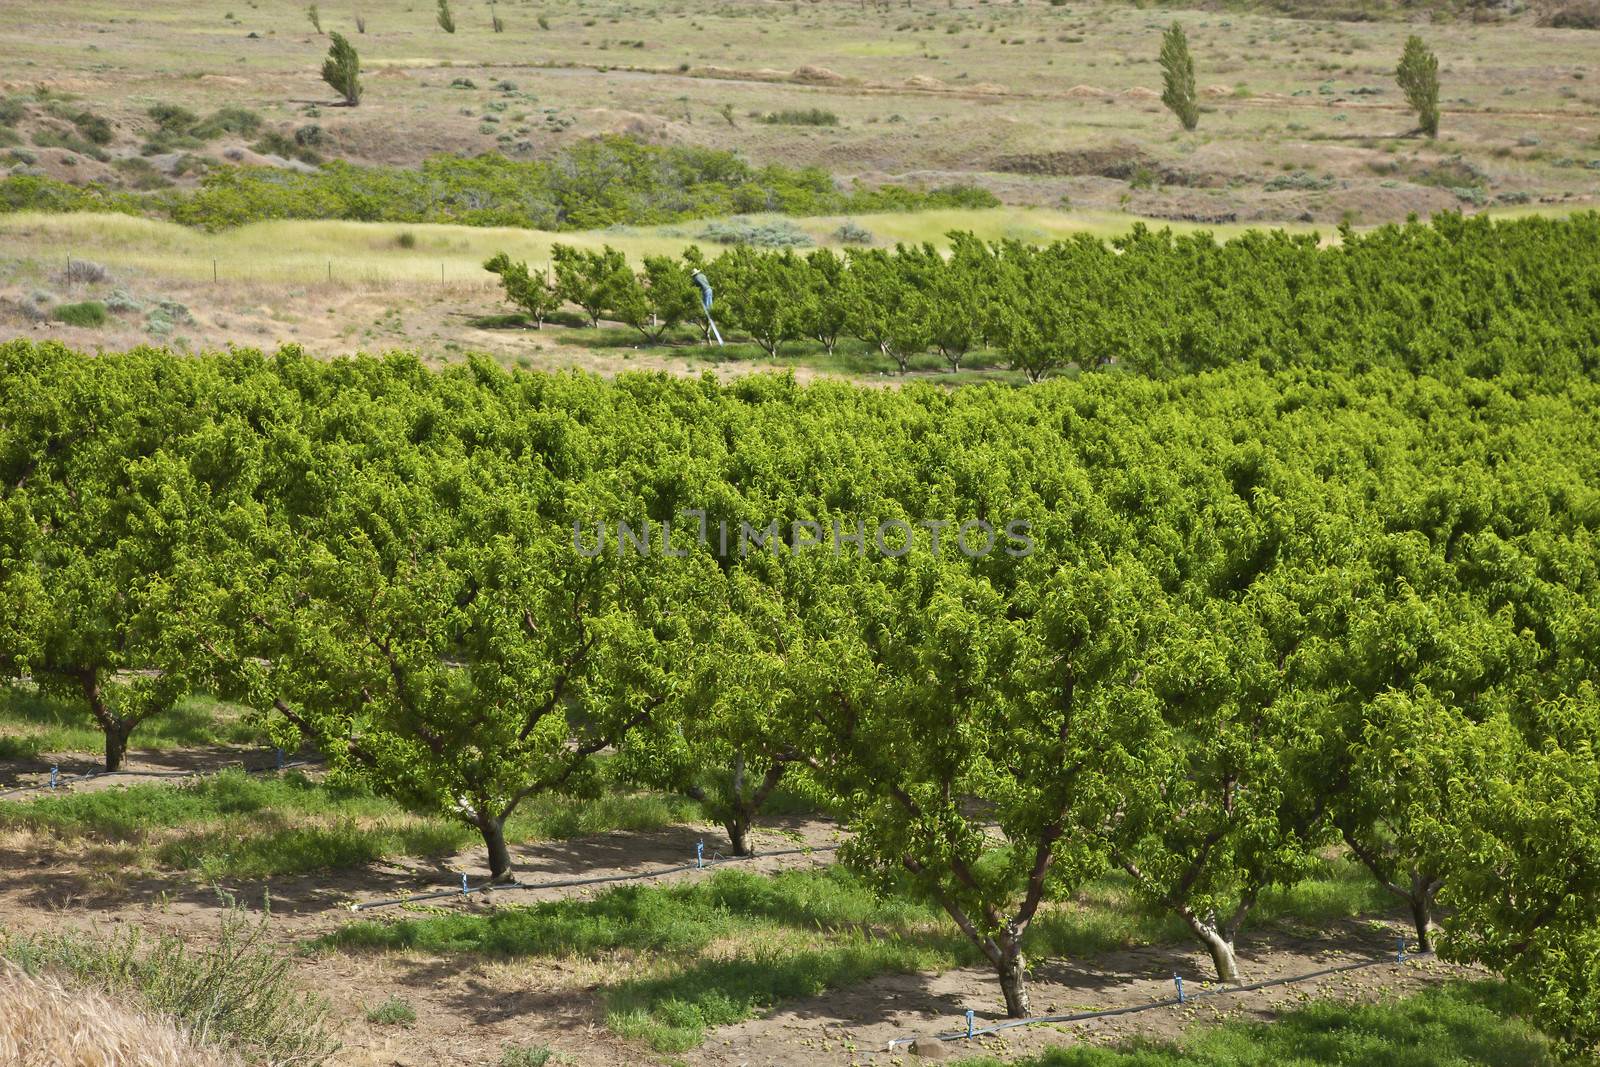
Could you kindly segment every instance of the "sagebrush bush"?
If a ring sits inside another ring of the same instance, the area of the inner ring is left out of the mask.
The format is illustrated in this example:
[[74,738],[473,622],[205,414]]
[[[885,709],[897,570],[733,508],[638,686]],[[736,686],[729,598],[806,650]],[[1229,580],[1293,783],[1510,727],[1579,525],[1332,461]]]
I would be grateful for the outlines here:
[[804,247],[814,244],[813,239],[793,223],[783,219],[760,221],[741,218],[709,222],[699,233],[701,239],[724,245],[747,245],[757,247]]

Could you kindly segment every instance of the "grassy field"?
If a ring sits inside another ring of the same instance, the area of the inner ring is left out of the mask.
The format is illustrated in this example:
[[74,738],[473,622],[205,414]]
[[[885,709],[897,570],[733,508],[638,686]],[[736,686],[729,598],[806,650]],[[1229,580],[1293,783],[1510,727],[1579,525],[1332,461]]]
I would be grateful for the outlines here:
[[[214,263],[218,282],[313,285],[330,281],[346,287],[389,283],[468,284],[497,289],[498,281],[482,269],[483,262],[500,250],[531,264],[546,265],[554,242],[587,248],[610,244],[637,260],[645,255],[675,254],[694,242],[713,255],[718,247],[701,237],[703,226],[696,224],[559,233],[504,228],[321,221],[289,221],[260,223],[212,234],[161,221],[116,215],[22,213],[0,216],[0,237],[7,255],[42,265],[46,271],[64,264],[67,256],[91,260],[113,269],[202,284],[212,280]],[[820,246],[841,247],[834,234],[846,220],[866,228],[883,244],[926,241],[942,246],[952,230],[971,231],[987,239],[1014,238],[1041,242],[1084,232],[1107,237],[1126,232],[1135,219],[1118,213],[1071,213],[1047,210],[988,209],[893,213],[794,220]],[[1162,222],[1178,232],[1205,230],[1224,240],[1249,228],[1243,224],[1207,225]],[[1288,229],[1310,231],[1315,227],[1297,223]]]
[[[1507,20],[1488,9],[1423,28],[1442,63],[1444,121],[1438,142],[1415,139],[1392,75],[1414,5],[1368,3],[1373,22],[1284,16],[1263,5],[1237,4],[1224,11],[1082,2],[990,4],[976,0],[718,4],[511,0],[496,7],[506,32],[493,33],[485,5],[460,5],[456,34],[438,29],[432,4],[373,0],[356,12],[324,4],[322,28],[348,34],[362,52],[368,87],[359,109],[334,108],[316,73],[327,44],[301,5],[210,0],[153,8],[116,0],[80,0],[60,7],[46,35],[24,4],[0,8],[9,89],[51,88],[104,113],[130,149],[147,134],[146,107],[171,102],[204,114],[222,106],[249,107],[284,134],[315,125],[324,155],[404,164],[441,151],[540,157],[586,135],[624,131],[650,140],[736,149],[755,161],[821,165],[844,180],[979,181],[1013,204],[1183,217],[1336,221],[1344,214],[1368,222],[1510,197],[1560,202],[1595,197],[1597,95],[1592,32],[1539,25],[1556,3],[1540,3]],[[1205,106],[1199,131],[1183,136],[1159,102],[1158,35],[1175,18],[1188,27]],[[34,165],[59,176],[115,178],[111,166],[39,146]],[[832,126],[759,122],[772,112],[812,110],[833,114]],[[218,157],[243,143],[222,141],[206,149]]]

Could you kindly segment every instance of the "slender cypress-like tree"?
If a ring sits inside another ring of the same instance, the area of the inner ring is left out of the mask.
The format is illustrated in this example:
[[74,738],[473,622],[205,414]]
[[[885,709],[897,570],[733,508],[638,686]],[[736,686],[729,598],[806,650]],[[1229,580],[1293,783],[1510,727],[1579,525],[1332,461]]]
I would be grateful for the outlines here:
[[1430,138],[1437,136],[1439,120],[1439,85],[1437,57],[1426,45],[1420,36],[1412,35],[1408,38],[1396,71],[1396,79],[1410,106],[1417,113],[1420,130]]
[[1178,118],[1185,130],[1192,131],[1197,127],[1199,116],[1194,65],[1185,33],[1180,24],[1175,21],[1164,34],[1159,60],[1163,73],[1164,88],[1161,100]]
[[322,79],[343,96],[346,106],[358,106],[362,93],[359,56],[354,48],[343,35],[335,32],[331,34],[331,46],[322,68]]

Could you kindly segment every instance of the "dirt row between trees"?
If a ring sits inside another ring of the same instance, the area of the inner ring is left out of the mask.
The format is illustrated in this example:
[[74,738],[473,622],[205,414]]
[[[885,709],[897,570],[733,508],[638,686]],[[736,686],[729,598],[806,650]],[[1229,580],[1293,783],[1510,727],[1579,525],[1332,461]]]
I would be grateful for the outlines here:
[[[349,1065],[494,1064],[507,1044],[551,1046],[576,1064],[623,1065],[655,1058],[606,1029],[604,987],[622,977],[650,974],[651,958],[624,954],[602,960],[529,958],[508,960],[405,953],[337,952],[296,959],[300,981],[330,999],[345,1048],[334,1062]],[[270,893],[273,936],[288,950],[353,920],[349,903],[459,886],[461,872],[477,885],[487,874],[480,847],[441,859],[404,859],[351,870],[206,886],[187,874],[117,868],[119,845],[60,844],[38,835],[0,835],[0,926],[21,933],[90,926],[106,934],[133,926],[146,935],[172,933],[198,945],[213,939],[227,895],[256,910]],[[961,1029],[965,1009],[975,1009],[979,1025],[1000,1020],[1000,997],[988,968],[963,968],[939,974],[890,975],[787,1005],[767,1016],[713,1031],[684,1061],[724,1067],[742,1064],[805,1065],[911,1059],[908,1050],[885,1051],[891,1038],[924,1036]],[[1302,984],[1193,1000],[1189,1004],[1078,1024],[1022,1028],[976,1042],[988,1054],[1011,1056],[1070,1041],[1112,1043],[1133,1037],[1174,1038],[1191,1025],[1236,1018],[1270,1019],[1311,999],[1373,1000],[1401,996],[1472,970],[1423,959],[1330,975]],[[1147,1004],[1173,996],[1172,974],[1183,973],[1193,996],[1211,966],[1197,945],[1148,946],[1079,960],[1034,960],[1031,985],[1035,1012],[1055,1014]],[[715,827],[687,825],[649,832],[621,832],[514,847],[516,870],[522,883],[630,875],[693,862],[699,841],[713,860],[726,842]],[[1403,922],[1349,920],[1325,929],[1273,926],[1245,932],[1240,962],[1251,981],[1298,975],[1357,960],[1392,959]],[[828,865],[834,852],[762,855],[780,850],[838,844],[841,831],[831,821],[774,820],[753,835],[759,855],[728,867],[766,873]],[[595,896],[613,883],[551,889],[512,889],[427,903],[479,914],[503,905]],[[399,1029],[366,1022],[366,1012],[393,995],[412,1003],[416,1024]],[[159,762],[136,761],[136,768],[202,770],[228,753],[159,753]],[[710,877],[711,870],[680,870],[648,884],[683,882]],[[956,1041],[935,1050],[959,1056],[981,1051]],[[364,914],[372,918],[402,913],[395,908]]]

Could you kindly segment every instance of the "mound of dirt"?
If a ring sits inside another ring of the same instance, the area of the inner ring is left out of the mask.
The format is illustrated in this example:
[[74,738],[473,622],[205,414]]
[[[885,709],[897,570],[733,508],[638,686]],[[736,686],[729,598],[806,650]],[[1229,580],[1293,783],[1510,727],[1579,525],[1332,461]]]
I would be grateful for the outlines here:
[[936,78],[924,75],[915,75],[905,80],[904,85],[909,88],[933,91],[942,90],[946,88],[945,84]]
[[1067,91],[1065,95],[1070,98],[1103,98],[1111,95],[1107,90],[1097,87],[1084,84],[1074,86]]
[[1004,95],[1009,93],[1009,89],[1005,86],[995,83],[985,82],[982,82],[969,86],[967,91],[974,93],[979,93],[989,95]]
[[626,135],[643,141],[660,143],[674,139],[671,122],[659,117],[631,111],[602,108],[594,108],[582,111],[585,132],[594,135]]
[[1046,176],[1092,176],[1128,181],[1142,175],[1160,184],[1190,187],[1201,187],[1217,184],[1215,177],[1205,173],[1188,171],[1154,159],[1133,143],[1119,142],[1103,146],[1060,151],[1002,156],[993,162],[992,169],[1000,172]]
[[29,975],[7,961],[0,961],[0,1000],[7,1008],[0,1016],[0,1062],[21,1067],[67,1067],[113,1064],[123,1067],[233,1067],[242,1061],[197,1046],[190,1037],[167,1020],[134,1012],[97,993],[82,989],[70,989],[51,977]]
[[801,83],[810,84],[827,84],[832,85],[843,84],[849,81],[843,75],[823,67],[812,65],[802,65],[794,70],[790,76],[790,80]]
[[1215,97],[1219,97],[1231,95],[1233,91],[1229,86],[1217,84],[1204,87],[1201,91],[1203,95]]
[[1160,94],[1153,90],[1142,86],[1133,86],[1122,91],[1119,95],[1130,99],[1157,100],[1160,98]]

